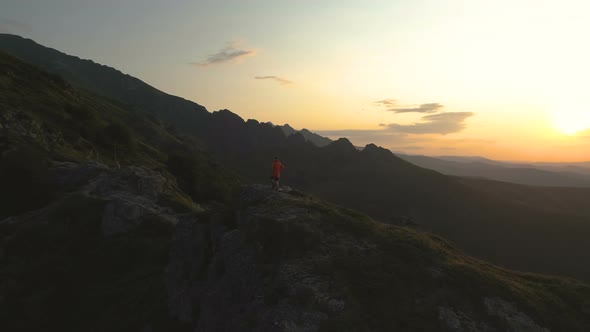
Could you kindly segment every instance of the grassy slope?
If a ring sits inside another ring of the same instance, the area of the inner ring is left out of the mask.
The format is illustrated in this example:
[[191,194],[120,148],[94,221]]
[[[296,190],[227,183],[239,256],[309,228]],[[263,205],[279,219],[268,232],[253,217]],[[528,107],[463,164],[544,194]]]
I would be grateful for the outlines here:
[[[300,209],[308,213],[281,225],[281,221],[265,221],[250,235],[261,247],[262,263],[292,259],[310,267],[317,274],[335,282],[334,289],[343,290],[347,308],[341,315],[331,316],[323,325],[324,331],[423,331],[442,330],[437,313],[440,306],[452,307],[465,313],[477,321],[490,321],[483,304],[483,298],[499,297],[514,304],[541,325],[555,331],[584,331],[590,328],[590,287],[574,280],[513,272],[465,255],[440,237],[408,228],[385,225],[357,212],[335,206],[298,192],[294,192],[279,199],[271,195],[245,206],[250,209],[262,209],[261,215],[280,215],[291,209]],[[494,322],[499,330],[508,329],[500,322]]]

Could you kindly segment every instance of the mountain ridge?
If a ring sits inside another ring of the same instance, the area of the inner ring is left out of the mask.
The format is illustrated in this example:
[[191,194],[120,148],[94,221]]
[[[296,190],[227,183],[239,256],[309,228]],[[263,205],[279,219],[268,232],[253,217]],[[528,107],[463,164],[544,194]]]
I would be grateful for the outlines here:
[[296,133],[300,133],[306,140],[311,142],[319,147],[323,147],[328,145],[334,141],[326,137],[321,136],[305,128],[298,131],[293,128],[288,124],[284,124],[286,125],[280,126],[284,133],[288,137]]
[[22,59],[34,64],[48,71],[62,76],[67,80],[83,88],[94,92],[106,97],[131,105],[135,105],[143,111],[154,113],[164,120],[172,123],[180,129],[188,131],[198,128],[198,124],[209,114],[206,108],[191,101],[165,93],[134,77],[124,73],[117,69],[63,53],[57,50],[40,45],[32,40],[23,38],[19,36],[6,34],[0,34],[0,42],[4,50],[17,55]]

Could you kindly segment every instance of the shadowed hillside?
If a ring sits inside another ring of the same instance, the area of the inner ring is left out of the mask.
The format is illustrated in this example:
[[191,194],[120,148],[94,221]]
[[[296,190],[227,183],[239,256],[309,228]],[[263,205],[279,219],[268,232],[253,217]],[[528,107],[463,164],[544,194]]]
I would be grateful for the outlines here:
[[37,44],[31,40],[17,36],[5,34],[0,34],[0,48],[24,60],[52,73],[58,74],[73,84],[98,94],[123,103],[138,110],[156,115],[164,121],[184,130],[188,131],[202,128],[203,121],[208,115],[207,110],[202,106],[190,101],[174,96],[165,93],[152,87],[138,79],[122,73],[114,68],[98,64],[90,60],[84,60]]

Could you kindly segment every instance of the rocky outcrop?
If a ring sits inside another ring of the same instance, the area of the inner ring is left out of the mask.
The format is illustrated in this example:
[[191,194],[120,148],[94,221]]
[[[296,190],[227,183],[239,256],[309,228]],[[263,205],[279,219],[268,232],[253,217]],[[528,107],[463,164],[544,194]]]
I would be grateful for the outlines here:
[[540,326],[536,323],[526,314],[520,311],[512,304],[500,298],[485,298],[484,303],[487,309],[487,313],[491,316],[499,318],[505,325],[505,330],[511,332],[517,332],[521,331],[532,332],[549,332],[549,330]]
[[[547,331],[529,315],[517,309],[517,305],[497,297],[488,297],[478,291],[471,294],[463,289],[468,283],[480,283],[471,277],[458,281],[458,272],[439,260],[447,245],[433,247],[436,255],[430,264],[416,263],[430,250],[420,241],[407,247],[406,243],[418,235],[411,228],[371,225],[371,220],[359,221],[362,216],[332,207],[294,190],[287,192],[272,191],[268,186],[245,186],[241,192],[238,213],[227,218],[236,221],[233,227],[217,218],[208,220],[185,220],[177,224],[166,279],[170,315],[199,331],[298,331],[341,330],[345,327],[373,326],[370,330],[383,331],[410,325],[418,329],[460,332]],[[394,248],[379,241],[380,232],[387,232],[384,226],[395,232],[401,232],[405,235],[395,240]],[[390,317],[373,312],[371,301],[381,304],[378,310],[391,311]],[[452,249],[444,255],[458,255],[456,259],[467,259]],[[405,264],[393,257],[410,257],[415,257]],[[366,227],[380,229],[374,239]],[[418,321],[416,317],[432,317]],[[416,285],[414,278],[421,281]]]
[[[552,293],[556,283],[554,279],[516,274],[473,259],[464,255],[439,238],[419,232],[412,227],[385,225],[356,212],[328,204],[296,190],[274,191],[268,186],[257,185],[243,187],[237,207],[212,206],[192,212],[182,211],[166,202],[177,195],[183,195],[167,172],[141,167],[110,168],[100,164],[55,163],[53,170],[63,187],[68,189],[64,195],[79,197],[67,208],[79,210],[72,214],[59,201],[35,212],[1,221],[0,229],[16,229],[34,221],[43,227],[47,220],[59,217],[53,224],[68,232],[60,239],[69,243],[63,250],[69,250],[73,244],[90,253],[97,251],[111,256],[104,260],[91,256],[108,269],[91,283],[101,284],[103,278],[114,278],[115,286],[109,281],[103,287],[113,293],[113,299],[125,299],[125,316],[135,315],[133,326],[140,326],[145,331],[168,331],[172,325],[182,331],[342,331],[349,330],[386,331],[513,332],[546,332],[552,330],[583,331],[588,326],[575,304],[565,297],[557,307],[550,300],[536,299],[535,306],[528,306],[527,293],[550,294],[560,299],[561,293]],[[542,310],[559,313],[569,309],[564,317],[576,317],[565,321],[541,316]],[[99,235],[84,235],[89,244],[81,244],[71,234],[86,234],[88,226]],[[87,292],[85,299],[95,299],[96,292],[81,282],[76,291]],[[87,262],[85,254],[78,257],[84,270],[95,263]],[[125,255],[134,251],[133,260],[118,260],[117,255]],[[120,305],[107,298],[109,308],[115,312]],[[54,279],[64,278],[58,269],[50,274]],[[106,329],[114,322],[106,319],[99,322]],[[587,291],[584,285],[577,285],[576,294]],[[52,283],[40,288],[51,293]],[[87,274],[77,270],[76,275],[91,279]],[[11,254],[0,251],[0,261]],[[54,251],[53,257],[62,257],[62,251]],[[143,260],[144,253],[151,255],[149,260]],[[571,288],[563,288],[558,291],[568,293]],[[85,224],[83,218],[95,220]],[[87,206],[91,211],[79,211]],[[82,225],[72,224],[70,218]]]
[[454,309],[450,307],[442,306],[438,308],[438,318],[449,331],[456,332],[494,332],[498,331],[490,327],[485,324],[476,322],[466,314],[459,310]]
[[91,162],[78,164],[69,162],[53,162],[52,171],[59,186],[66,192],[76,192],[91,197],[105,200],[104,210],[102,214],[102,231],[105,236],[109,236],[127,232],[139,226],[143,222],[151,218],[174,225],[186,216],[182,213],[178,213],[171,206],[162,205],[163,198],[181,194],[173,177],[162,172],[144,167],[131,166],[120,168],[110,168],[103,164],[96,162]]
[[248,206],[258,200],[278,203],[286,198],[287,193],[271,191],[269,187],[256,186],[243,188],[241,199],[243,206],[237,216],[237,228],[230,229],[218,223],[208,224],[191,219],[177,224],[170,261],[167,270],[167,286],[172,316],[195,327],[199,331],[317,331],[320,323],[328,317],[327,311],[334,313],[342,311],[345,305],[341,299],[335,297],[327,287],[329,280],[310,271],[304,260],[290,259],[275,261],[265,253],[268,239],[261,232],[271,231],[270,236],[282,237],[289,232],[292,224],[296,224],[308,216],[308,211],[298,207],[280,209],[262,209]]
[[177,192],[175,181],[166,177],[161,173],[150,169],[131,166],[101,174],[101,175],[84,188],[85,192],[92,196],[96,196],[107,200],[103,216],[102,227],[103,234],[107,236],[126,232],[137,227],[148,218],[156,218],[161,221],[165,221],[175,225],[179,219],[179,215],[172,209],[159,204],[160,196]]
[[526,314],[517,310],[514,305],[500,298],[484,298],[483,302],[487,310],[487,316],[485,319],[496,323],[494,328],[484,321],[478,321],[469,315],[457,309],[450,307],[440,306],[438,311],[439,315],[439,319],[449,331],[456,332],[549,332],[550,330],[540,326],[535,322]]

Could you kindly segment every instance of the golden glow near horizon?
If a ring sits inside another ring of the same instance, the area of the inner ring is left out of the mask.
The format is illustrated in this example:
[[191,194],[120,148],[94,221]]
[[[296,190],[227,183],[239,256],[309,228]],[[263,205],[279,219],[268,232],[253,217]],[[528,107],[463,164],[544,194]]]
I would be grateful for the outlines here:
[[[28,2],[16,1],[2,11],[11,21],[0,20],[0,29],[19,29],[12,21],[32,21],[29,36],[41,43],[121,69],[167,92],[197,101],[211,111],[227,108],[243,117],[309,129],[332,138],[349,137],[355,145],[374,143],[403,153],[430,155],[479,155],[496,159],[551,161],[590,161],[590,112],[587,101],[590,72],[590,19],[590,0],[461,0],[363,1],[355,0],[323,1],[251,0],[204,1],[174,0],[165,3],[155,0],[124,0],[117,4],[118,15],[112,15],[112,6],[102,2],[85,0],[83,5],[75,5],[66,0],[45,1],[32,0]],[[119,20],[129,15],[134,19]]]

